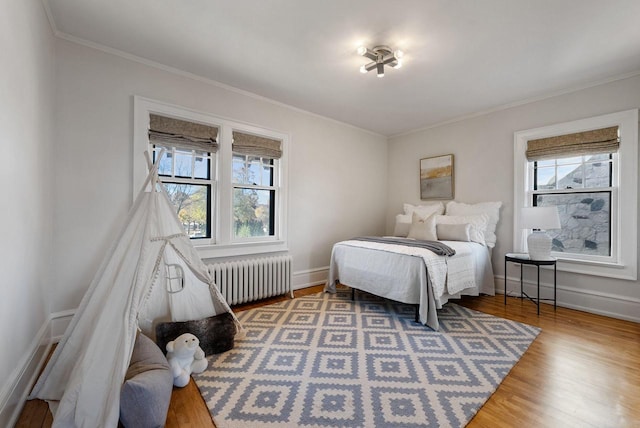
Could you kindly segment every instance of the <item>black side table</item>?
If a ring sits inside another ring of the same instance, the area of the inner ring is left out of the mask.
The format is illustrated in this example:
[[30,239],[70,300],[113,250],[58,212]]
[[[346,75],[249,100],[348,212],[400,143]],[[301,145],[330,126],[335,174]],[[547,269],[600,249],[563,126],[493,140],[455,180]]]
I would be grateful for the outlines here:
[[[556,298],[557,296],[556,290],[557,270],[556,259],[542,260],[534,260],[530,259],[528,254],[522,253],[507,253],[505,256],[505,279],[504,302],[505,306],[507,303],[507,263],[510,262],[515,263],[520,265],[520,276],[521,294],[520,298],[527,298],[537,306],[537,313],[539,316],[540,308],[540,300],[554,301],[554,310],[556,310],[557,304]],[[553,266],[554,270],[553,299],[540,299],[540,266]],[[537,295],[535,299],[526,294],[523,289],[523,265],[533,265],[537,267]]]

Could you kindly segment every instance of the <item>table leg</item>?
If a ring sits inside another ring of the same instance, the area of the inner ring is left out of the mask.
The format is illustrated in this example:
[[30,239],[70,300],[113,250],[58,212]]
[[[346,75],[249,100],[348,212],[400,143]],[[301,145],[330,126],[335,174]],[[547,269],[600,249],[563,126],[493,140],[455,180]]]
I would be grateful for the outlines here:
[[539,316],[540,310],[540,265],[537,265],[537,313]]
[[521,299],[525,298],[524,297],[523,286],[523,264],[520,264],[520,276],[521,294]]
[[507,262],[505,257],[504,268],[504,303],[506,306],[507,302]]
[[556,310],[557,306],[557,263],[554,263],[554,311]]

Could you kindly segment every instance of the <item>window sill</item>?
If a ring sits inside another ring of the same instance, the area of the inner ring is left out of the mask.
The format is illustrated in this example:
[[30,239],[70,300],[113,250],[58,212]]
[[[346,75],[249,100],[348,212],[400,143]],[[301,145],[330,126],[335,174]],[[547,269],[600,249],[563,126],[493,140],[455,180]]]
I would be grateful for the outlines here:
[[270,241],[266,242],[255,242],[209,245],[194,246],[202,259],[230,257],[249,255],[277,252],[284,252],[288,251],[287,243],[284,241]]
[[583,260],[567,258],[563,258],[557,254],[551,254],[558,259],[557,266],[557,270],[566,272],[611,278],[627,280],[637,280],[637,267],[635,263],[609,262]]

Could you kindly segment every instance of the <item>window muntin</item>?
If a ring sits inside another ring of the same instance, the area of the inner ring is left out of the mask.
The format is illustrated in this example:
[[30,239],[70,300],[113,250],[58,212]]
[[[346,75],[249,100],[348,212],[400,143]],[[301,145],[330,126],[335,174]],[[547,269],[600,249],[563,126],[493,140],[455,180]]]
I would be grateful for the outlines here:
[[214,164],[211,153],[174,147],[153,146],[153,161],[155,162],[161,150],[165,148],[165,154],[160,160],[158,174],[186,232],[193,239],[212,239],[212,220],[214,207],[212,195],[214,184],[212,178],[214,174],[213,168]]
[[232,161],[233,203],[233,239],[238,240],[266,237],[272,237],[276,235],[276,212],[278,189],[275,185],[276,181],[277,160],[256,156],[233,153]]

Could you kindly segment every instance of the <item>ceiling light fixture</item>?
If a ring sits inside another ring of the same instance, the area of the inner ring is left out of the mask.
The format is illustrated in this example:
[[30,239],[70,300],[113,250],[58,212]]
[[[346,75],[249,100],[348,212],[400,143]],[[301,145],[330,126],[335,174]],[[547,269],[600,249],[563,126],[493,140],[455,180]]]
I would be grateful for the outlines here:
[[384,65],[388,65],[394,68],[400,68],[402,65],[401,59],[404,55],[402,51],[398,50],[393,51],[388,46],[380,45],[369,49],[364,46],[358,47],[357,52],[360,56],[365,56],[373,61],[360,67],[360,72],[364,74],[376,68],[377,76],[380,77],[384,77]]

